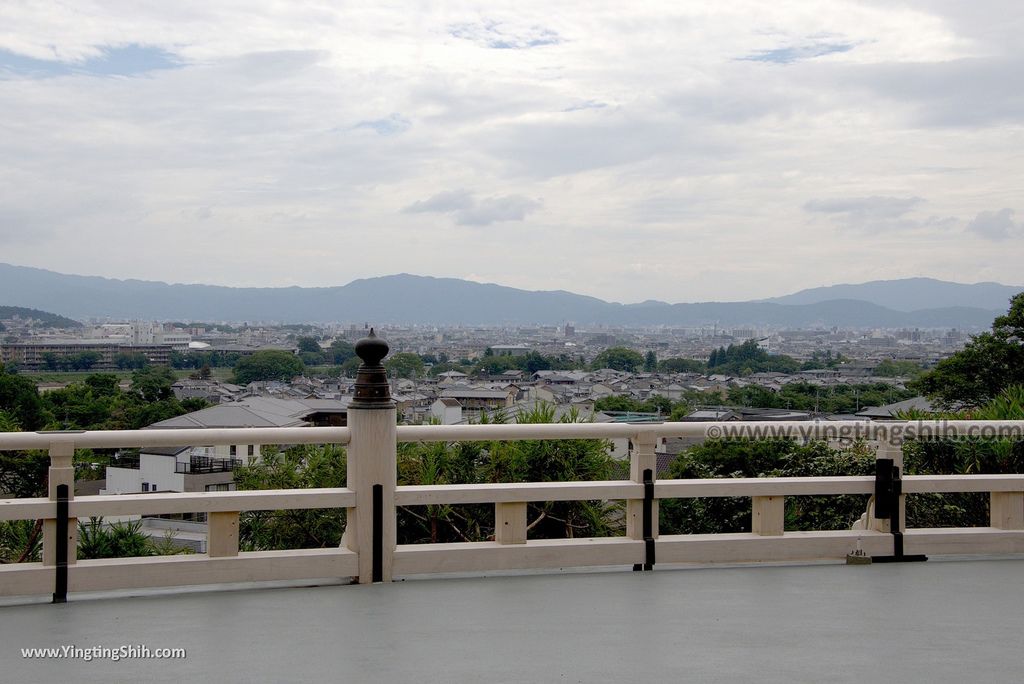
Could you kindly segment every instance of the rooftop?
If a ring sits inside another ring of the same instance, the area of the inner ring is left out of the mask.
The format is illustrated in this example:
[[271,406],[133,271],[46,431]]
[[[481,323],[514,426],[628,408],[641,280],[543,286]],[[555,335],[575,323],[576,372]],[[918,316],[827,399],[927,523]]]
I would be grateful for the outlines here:
[[[165,681],[568,682],[621,681],[779,682],[950,681],[1018,681],[1020,668],[1021,558],[861,566],[829,565],[663,569],[642,573],[608,572],[417,580],[385,584],[162,594],[92,600],[74,597],[69,604],[12,606],[10,598],[0,603],[0,656],[7,681]],[[20,648],[66,645],[186,648],[185,660],[37,660],[20,657]]]
[[149,427],[155,429],[192,428],[255,427],[292,427],[304,425],[311,414],[324,412],[335,413],[347,411],[347,402],[335,400],[313,399],[281,399],[270,397],[249,397],[242,400],[217,405],[155,423]]

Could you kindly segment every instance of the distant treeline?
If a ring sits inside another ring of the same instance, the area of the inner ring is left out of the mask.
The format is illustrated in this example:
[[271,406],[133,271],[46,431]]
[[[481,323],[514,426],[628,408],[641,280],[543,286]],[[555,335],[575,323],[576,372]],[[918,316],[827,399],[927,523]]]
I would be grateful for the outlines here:
[[[0,319],[10,319],[14,318],[27,319],[32,319],[40,321],[44,327],[66,329],[82,328],[82,324],[69,318],[48,312],[35,309],[13,306],[0,306]],[[0,323],[0,330],[4,329]]]

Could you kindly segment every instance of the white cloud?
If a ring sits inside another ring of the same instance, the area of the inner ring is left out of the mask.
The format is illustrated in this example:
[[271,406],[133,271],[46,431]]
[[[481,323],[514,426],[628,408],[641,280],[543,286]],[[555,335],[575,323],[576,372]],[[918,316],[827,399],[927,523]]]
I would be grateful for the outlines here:
[[[395,6],[182,0],[174,3],[3,3],[0,7],[0,161],[0,260],[69,272],[238,285],[325,285],[398,271],[447,276],[473,271],[486,280],[530,288],[572,289],[618,301],[750,298],[829,282],[920,275],[966,280],[1017,280],[1020,254],[1012,250],[1015,222],[991,208],[1015,206],[1023,181],[1018,154],[1024,110],[1016,83],[1024,52],[1012,27],[1024,17],[1024,6],[1008,2],[990,16],[949,3],[913,2],[911,7],[843,0],[718,3],[713,9],[674,1],[623,5],[572,2],[554,13],[547,2]],[[354,261],[349,255],[369,234],[384,247]],[[514,250],[503,230],[472,230],[481,226],[515,227]],[[57,71],[38,77],[39,61]]]
[[845,228],[868,233],[873,233],[918,227],[919,223],[906,218],[907,214],[925,201],[919,197],[909,197],[905,198],[885,196],[870,196],[866,197],[814,199],[807,202],[804,207],[807,211],[821,213],[836,217]]
[[515,221],[523,221],[529,213],[538,209],[543,205],[540,201],[517,195],[489,197],[478,199],[472,193],[462,190],[457,190],[438,193],[424,200],[419,200],[404,208],[402,213],[434,213],[451,214],[456,224],[471,226],[483,226],[498,222]]
[[967,226],[967,231],[974,233],[986,239],[994,241],[1004,241],[1013,238],[1024,238],[1024,224],[1013,222],[1014,211],[1009,208],[1004,208],[998,211],[985,211],[978,214]]

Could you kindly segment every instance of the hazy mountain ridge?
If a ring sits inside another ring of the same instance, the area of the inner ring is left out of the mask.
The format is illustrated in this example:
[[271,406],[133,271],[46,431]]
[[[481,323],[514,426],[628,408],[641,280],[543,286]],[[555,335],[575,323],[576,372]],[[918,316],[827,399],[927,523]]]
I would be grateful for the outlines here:
[[1023,291],[1024,286],[1010,286],[992,282],[966,284],[937,280],[932,278],[916,277],[897,280],[886,280],[872,281],[859,284],[840,284],[807,289],[788,295],[766,299],[760,301],[782,304],[801,305],[839,299],[855,299],[869,302],[891,309],[907,312],[931,308],[940,301],[944,307],[959,307],[978,308],[1005,311],[1012,296]]
[[46,311],[17,306],[10,306],[0,305],[0,319],[4,319],[19,318],[24,320],[31,319],[39,321],[46,327],[71,329],[69,328],[79,328],[83,325],[78,321]]
[[[860,297],[797,302],[837,291],[832,288],[815,288],[772,300],[741,302],[664,303],[651,300],[635,304],[621,304],[564,291],[532,291],[456,279],[402,274],[355,280],[344,286],[312,288],[239,288],[205,285],[192,285],[59,274],[48,270],[0,264],[0,301],[52,311],[74,318],[100,317],[175,320],[234,320],[296,322],[461,323],[495,324],[576,322],[620,325],[821,326],[885,327],[988,327],[996,314],[1006,309],[1005,302],[990,308],[976,306],[923,307],[903,312]],[[881,282],[890,282],[890,298],[909,301],[908,295],[899,294],[905,281],[877,281],[870,284],[869,295],[877,296]],[[933,280],[945,290],[977,287]],[[961,300],[955,297],[931,300],[948,305]],[[920,288],[920,279],[912,279],[911,288]]]

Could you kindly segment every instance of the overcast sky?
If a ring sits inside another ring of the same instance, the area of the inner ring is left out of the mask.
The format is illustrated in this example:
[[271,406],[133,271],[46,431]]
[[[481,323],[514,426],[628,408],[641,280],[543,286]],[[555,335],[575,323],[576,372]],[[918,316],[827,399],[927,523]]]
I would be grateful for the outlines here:
[[752,299],[820,285],[922,275],[963,282],[1024,283],[1024,2],[853,2],[842,0],[630,3],[606,2],[375,3],[176,0],[172,2],[3,0],[0,11],[0,261],[88,275],[247,286],[340,285],[357,278],[404,272],[464,278],[530,289],[564,289],[622,302]]

